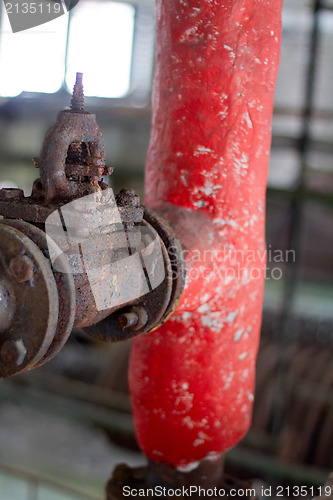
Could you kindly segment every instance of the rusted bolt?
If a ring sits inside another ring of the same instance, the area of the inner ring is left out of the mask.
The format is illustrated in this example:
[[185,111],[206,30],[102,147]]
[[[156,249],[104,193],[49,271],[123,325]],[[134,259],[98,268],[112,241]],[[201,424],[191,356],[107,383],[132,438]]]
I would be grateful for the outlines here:
[[28,256],[24,255],[25,256],[16,257],[11,260],[9,266],[12,275],[16,282],[21,283],[29,280],[33,277],[34,271],[34,265],[32,261]]
[[137,324],[139,320],[139,316],[134,312],[126,312],[128,313],[123,313],[118,319],[119,324],[122,328],[135,327]]
[[16,341],[12,340],[4,342],[3,346],[2,346],[0,354],[1,356],[1,360],[5,363],[15,363],[18,367],[22,364],[27,354],[27,350],[22,339]]
[[121,206],[125,206],[140,207],[140,198],[135,192],[133,189],[122,189],[116,197],[116,199],[117,205]]
[[122,313],[118,318],[119,325],[123,328],[133,328],[135,331],[145,326],[148,320],[148,316],[146,311],[144,307],[133,306],[130,311]]
[[76,81],[74,86],[72,99],[71,102],[71,110],[75,112],[80,112],[84,111],[84,102],[83,81],[83,74],[81,73],[76,73]]
[[15,199],[19,199],[24,197],[24,192],[22,189],[16,188],[2,188],[0,191],[0,199],[4,199],[7,200],[11,199],[11,200]]

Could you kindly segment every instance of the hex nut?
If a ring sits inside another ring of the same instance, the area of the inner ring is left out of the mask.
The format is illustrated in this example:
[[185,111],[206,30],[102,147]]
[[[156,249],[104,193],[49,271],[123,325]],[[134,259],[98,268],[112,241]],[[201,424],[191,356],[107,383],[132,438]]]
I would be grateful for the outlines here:
[[16,188],[2,188],[0,191],[0,199],[3,200],[8,200],[19,199],[24,197],[24,192],[22,189]]
[[27,354],[27,350],[22,339],[17,340],[11,340],[4,342],[0,352],[1,360],[5,363],[15,363],[18,367],[23,363],[25,358]]
[[133,189],[122,189],[116,197],[116,199],[117,205],[122,206],[130,206],[138,208],[140,207],[140,198],[135,192]]
[[130,311],[122,313],[118,318],[118,322],[121,327],[125,329],[126,328],[131,328],[135,330],[139,330],[140,328],[144,327],[148,320],[148,315],[144,307],[140,306],[133,306]]

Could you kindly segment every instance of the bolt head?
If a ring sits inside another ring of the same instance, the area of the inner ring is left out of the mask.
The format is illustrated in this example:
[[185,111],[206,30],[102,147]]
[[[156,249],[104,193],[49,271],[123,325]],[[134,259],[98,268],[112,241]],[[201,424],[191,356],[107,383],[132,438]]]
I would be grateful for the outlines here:
[[11,260],[9,266],[10,271],[15,281],[19,283],[29,281],[33,277],[34,273],[34,265],[32,261],[28,256],[24,255],[25,256],[16,257]]
[[116,197],[116,201],[119,206],[125,206],[140,207],[140,198],[135,192],[133,189],[122,189]]
[[15,363],[18,367],[23,363],[25,358],[27,354],[27,350],[22,339],[18,340],[11,340],[4,342],[0,352],[2,362],[9,364]]
[[128,313],[124,313],[119,316],[118,321],[119,325],[123,328],[127,328],[136,326],[139,320],[139,316],[134,312],[126,312]]
[[138,330],[145,326],[148,320],[148,315],[144,307],[140,306],[133,306],[130,311],[122,313],[118,318],[118,324],[123,328],[131,328],[135,330]]

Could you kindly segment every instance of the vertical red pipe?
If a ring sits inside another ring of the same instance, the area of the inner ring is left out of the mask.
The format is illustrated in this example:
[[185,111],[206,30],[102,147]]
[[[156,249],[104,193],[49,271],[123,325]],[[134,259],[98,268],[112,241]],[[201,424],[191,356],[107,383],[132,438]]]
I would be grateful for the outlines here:
[[172,319],[155,332],[135,339],[130,365],[130,383],[137,436],[142,449],[150,459],[180,467],[220,453],[233,446],[244,436],[250,424],[253,399],[255,362],[258,346],[262,308],[265,261],[264,219],[266,183],[270,148],[272,105],[280,51],[281,16],[282,0],[157,0],[156,69],[153,96],[153,125],[146,171],[146,204],[162,212],[172,223],[186,247],[188,276],[186,289],[179,307]]

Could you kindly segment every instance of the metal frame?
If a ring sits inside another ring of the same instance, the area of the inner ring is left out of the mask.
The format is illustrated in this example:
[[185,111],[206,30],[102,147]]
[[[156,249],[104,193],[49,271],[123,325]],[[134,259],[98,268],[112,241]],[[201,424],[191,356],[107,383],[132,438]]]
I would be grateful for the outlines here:
[[[309,58],[305,80],[305,97],[302,109],[302,129],[300,137],[294,141],[294,147],[298,150],[300,168],[297,181],[293,188],[282,190],[269,187],[268,198],[278,195],[290,201],[290,228],[288,238],[288,248],[294,249],[297,256],[301,250],[301,235],[303,224],[303,209],[306,202],[310,200],[314,200],[319,203],[324,203],[333,208],[333,199],[332,195],[309,190],[306,185],[306,176],[309,167],[308,160],[309,153],[312,145],[311,126],[314,115],[314,96],[320,39],[319,15],[324,10],[333,10],[333,6],[323,0],[314,0],[312,7],[312,25],[310,35]],[[289,363],[287,353],[290,341],[290,320],[293,314],[293,306],[297,290],[299,271],[297,260],[295,262],[289,261],[286,267],[282,309],[277,328],[277,336],[280,340],[280,351],[278,367],[276,377],[274,415],[272,425],[273,434],[278,434],[283,426],[286,412],[287,398],[285,398],[289,368]]]

